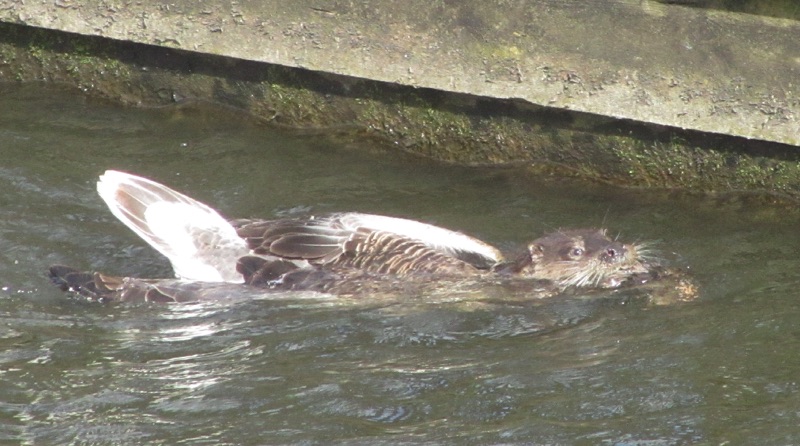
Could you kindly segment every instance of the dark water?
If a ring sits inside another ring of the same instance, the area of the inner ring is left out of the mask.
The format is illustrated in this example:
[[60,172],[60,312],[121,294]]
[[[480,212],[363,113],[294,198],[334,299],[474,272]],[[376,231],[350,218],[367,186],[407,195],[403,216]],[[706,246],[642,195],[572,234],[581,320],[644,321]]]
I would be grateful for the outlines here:
[[[693,444],[800,444],[800,270],[797,210],[681,195],[572,184],[563,180],[538,181],[514,171],[452,168],[369,149],[369,144],[320,134],[297,134],[258,127],[232,111],[200,106],[151,110],[124,109],[39,85],[0,85],[0,444],[556,444],[663,445]],[[349,210],[405,216],[460,229],[508,249],[553,228],[605,224],[629,239],[661,240],[661,248],[691,267],[702,296],[694,302],[663,306],[617,296],[565,297],[540,302],[476,304],[460,299],[409,297],[408,303],[362,302],[357,304],[289,295],[182,305],[97,305],[69,298],[52,288],[43,274],[49,264],[60,263],[121,274],[169,276],[169,265],[113,218],[93,191],[97,175],[111,167],[154,178],[211,204],[232,218]]]

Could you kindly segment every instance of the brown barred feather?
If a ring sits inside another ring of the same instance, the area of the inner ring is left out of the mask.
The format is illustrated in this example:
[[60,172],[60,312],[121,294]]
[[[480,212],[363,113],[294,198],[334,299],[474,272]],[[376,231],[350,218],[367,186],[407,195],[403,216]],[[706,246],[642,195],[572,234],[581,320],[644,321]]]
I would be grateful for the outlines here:
[[316,259],[324,257],[328,255],[333,251],[341,251],[342,239],[323,235],[293,234],[288,234],[273,241],[269,246],[269,252],[277,256],[293,259]]

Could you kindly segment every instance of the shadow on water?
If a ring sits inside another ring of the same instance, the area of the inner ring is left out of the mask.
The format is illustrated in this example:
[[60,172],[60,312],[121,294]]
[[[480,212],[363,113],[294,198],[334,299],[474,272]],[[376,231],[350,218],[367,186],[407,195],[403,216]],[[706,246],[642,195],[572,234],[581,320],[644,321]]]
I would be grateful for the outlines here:
[[[0,319],[0,442],[129,444],[133,443],[302,444],[497,443],[586,444],[791,443],[799,438],[800,389],[797,383],[799,294],[797,210],[771,207],[740,197],[701,197],[688,194],[623,190],[550,178],[537,178],[518,170],[458,168],[429,163],[338,138],[266,129],[223,110],[205,106],[146,110],[121,108],[41,85],[0,85],[0,189]],[[271,216],[350,210],[410,217],[464,231],[509,249],[554,228],[607,225],[626,239],[660,240],[660,249],[688,266],[702,291],[697,302],[655,307],[634,293],[609,293],[534,301],[473,298],[472,290],[451,290],[443,296],[408,296],[392,301],[352,301],[302,294],[239,296],[235,299],[179,305],[96,305],[62,295],[44,277],[45,266],[58,263],[128,275],[169,277],[169,264],[113,219],[93,190],[97,174],[111,167],[155,178],[215,206],[230,217]]]

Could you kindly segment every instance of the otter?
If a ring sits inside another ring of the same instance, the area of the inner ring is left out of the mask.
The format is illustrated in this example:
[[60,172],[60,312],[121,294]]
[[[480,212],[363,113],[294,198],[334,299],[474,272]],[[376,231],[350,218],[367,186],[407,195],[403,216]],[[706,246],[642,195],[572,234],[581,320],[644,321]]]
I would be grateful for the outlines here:
[[603,229],[575,229],[554,231],[530,242],[521,254],[508,260],[496,247],[462,233],[407,219],[360,213],[344,213],[277,220],[226,220],[210,207],[154,181],[127,173],[109,170],[101,176],[97,186],[98,192],[114,215],[170,260],[178,279],[139,279],[84,272],[61,265],[52,266],[48,273],[57,286],[95,300],[137,300],[171,302],[191,300],[192,290],[199,292],[204,284],[234,283],[254,288],[276,290],[310,290],[339,294],[380,289],[383,283],[420,282],[483,277],[524,279],[546,284],[549,289],[561,291],[570,288],[617,288],[627,283],[647,281],[658,264],[645,244],[627,244],[610,238]]

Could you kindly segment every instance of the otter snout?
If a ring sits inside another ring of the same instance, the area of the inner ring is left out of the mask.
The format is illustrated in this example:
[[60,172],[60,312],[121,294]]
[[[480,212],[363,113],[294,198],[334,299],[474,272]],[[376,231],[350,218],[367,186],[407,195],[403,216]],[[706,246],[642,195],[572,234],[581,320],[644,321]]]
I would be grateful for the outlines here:
[[618,243],[614,243],[609,245],[600,253],[599,257],[601,261],[608,263],[613,263],[625,259],[627,255],[628,250],[624,244]]

